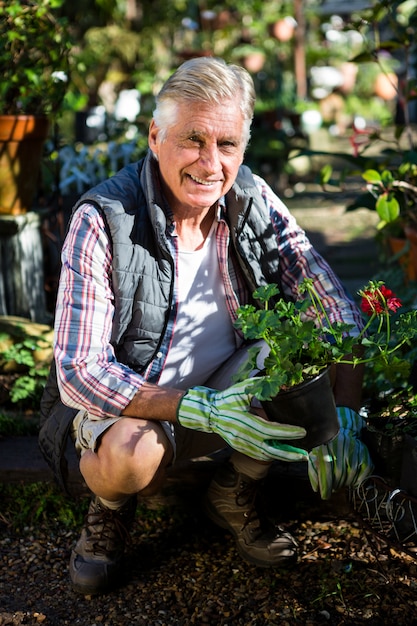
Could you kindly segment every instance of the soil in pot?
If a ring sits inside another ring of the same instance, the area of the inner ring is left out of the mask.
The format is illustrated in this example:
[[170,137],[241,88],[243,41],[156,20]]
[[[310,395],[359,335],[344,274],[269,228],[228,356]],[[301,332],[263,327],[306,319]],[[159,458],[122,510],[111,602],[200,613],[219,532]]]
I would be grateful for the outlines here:
[[330,369],[326,369],[317,376],[286,390],[281,390],[277,396],[271,400],[263,401],[262,405],[267,415],[271,421],[296,425],[304,427],[308,433],[305,438],[288,441],[289,444],[309,451],[315,447],[333,439],[339,433],[339,425],[330,376]]

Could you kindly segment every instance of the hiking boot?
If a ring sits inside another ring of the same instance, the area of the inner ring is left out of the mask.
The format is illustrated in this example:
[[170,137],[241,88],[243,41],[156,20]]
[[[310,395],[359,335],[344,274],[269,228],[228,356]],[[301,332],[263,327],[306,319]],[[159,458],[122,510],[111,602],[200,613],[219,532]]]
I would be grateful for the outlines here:
[[205,511],[211,520],[219,526],[230,531],[235,537],[238,551],[241,557],[250,563],[262,567],[281,567],[291,565],[297,561],[297,545],[295,539],[287,532],[260,516],[256,507],[257,493],[260,483],[243,474],[238,473],[229,462],[217,472],[209,487],[203,504]]
[[103,593],[120,584],[123,573],[123,562],[125,546],[130,540],[129,531],[134,519],[136,508],[136,496],[130,498],[119,510],[111,510],[101,504],[97,496],[91,500],[80,538],[72,551],[69,568],[70,576],[74,591],[86,595],[93,595]]

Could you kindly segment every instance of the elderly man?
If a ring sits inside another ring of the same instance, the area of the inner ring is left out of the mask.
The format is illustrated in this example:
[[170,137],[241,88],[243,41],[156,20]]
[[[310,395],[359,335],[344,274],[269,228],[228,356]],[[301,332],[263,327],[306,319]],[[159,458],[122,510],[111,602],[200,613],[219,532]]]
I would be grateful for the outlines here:
[[[284,566],[297,560],[297,544],[289,533],[263,519],[255,495],[273,460],[296,461],[309,458],[306,452],[280,444],[304,436],[304,429],[270,422],[252,407],[246,383],[232,385],[231,371],[245,357],[246,347],[234,326],[237,307],[250,301],[255,287],[272,282],[279,285],[284,298],[295,299],[298,284],[308,275],[325,295],[329,317],[360,326],[360,314],[325,261],[316,252],[289,212],[264,181],[242,165],[249,138],[255,98],[253,83],[247,71],[214,58],[192,59],[178,68],[159,93],[149,131],[149,151],[147,156],[86,193],[75,206],[62,252],[62,270],[56,307],[54,363],[42,408],[45,420],[40,437],[41,446],[52,465],[55,447],[62,449],[62,422],[70,407],[71,433],[80,457],[80,470],[93,496],[80,538],[71,554],[70,575],[74,590],[84,594],[105,593],[119,582],[127,534],[134,517],[137,495],[150,493],[161,485],[166,467],[181,459],[194,458],[228,446],[231,450],[230,460],[215,474],[203,504],[211,519],[234,534],[241,557],[262,567]],[[334,390],[342,427],[340,437],[347,438],[344,456],[318,473],[322,496],[365,475],[369,468],[368,452],[358,438],[362,422],[356,412],[360,406],[361,370],[339,365]],[[315,463],[325,463],[333,451],[324,445]],[[350,466],[349,449],[361,450],[355,467]]]

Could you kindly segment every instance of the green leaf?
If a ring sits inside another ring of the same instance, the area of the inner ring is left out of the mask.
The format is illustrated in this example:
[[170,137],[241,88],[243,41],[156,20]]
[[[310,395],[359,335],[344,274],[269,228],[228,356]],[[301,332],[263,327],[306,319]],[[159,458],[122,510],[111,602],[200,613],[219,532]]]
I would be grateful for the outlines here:
[[324,185],[324,184],[328,183],[331,178],[333,171],[333,167],[329,164],[327,164],[321,169],[320,174],[320,184]]
[[374,62],[375,60],[375,54],[371,52],[367,51],[366,51],[357,55],[353,58],[350,60],[354,63],[365,63]]
[[377,200],[376,205],[376,209],[380,219],[386,223],[394,222],[399,216],[400,212],[400,208],[399,204],[397,200],[394,196],[390,194],[384,193]]
[[253,295],[255,299],[259,299],[262,302],[268,302],[270,298],[275,296],[279,294],[279,287],[275,284],[269,284],[260,287],[254,291]]
[[362,177],[366,182],[370,183],[377,184],[381,182],[381,176],[379,172],[375,170],[371,169],[370,169],[363,172]]
[[388,170],[385,170],[381,175],[381,179],[385,187],[389,187],[392,183],[394,181],[394,177],[392,173]]

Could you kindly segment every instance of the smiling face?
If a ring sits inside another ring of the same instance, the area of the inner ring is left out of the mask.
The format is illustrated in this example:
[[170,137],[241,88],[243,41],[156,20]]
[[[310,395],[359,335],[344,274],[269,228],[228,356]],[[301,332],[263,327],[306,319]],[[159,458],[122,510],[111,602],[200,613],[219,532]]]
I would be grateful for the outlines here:
[[158,159],[164,190],[174,214],[185,215],[203,211],[210,208],[223,195],[231,188],[243,159],[245,146],[243,140],[243,116],[236,101],[229,101],[218,104],[181,102],[175,106],[177,114],[174,123],[167,128],[164,136],[152,120],[149,133],[149,146]]

